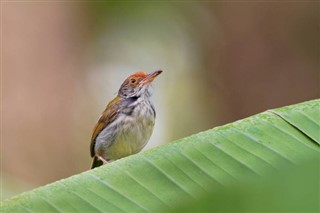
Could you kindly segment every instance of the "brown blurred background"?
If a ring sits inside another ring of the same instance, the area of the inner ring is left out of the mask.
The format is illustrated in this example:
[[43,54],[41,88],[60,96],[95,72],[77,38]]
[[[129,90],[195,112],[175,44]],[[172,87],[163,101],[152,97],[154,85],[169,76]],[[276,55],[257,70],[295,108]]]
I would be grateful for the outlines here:
[[32,188],[58,180],[89,169],[90,164],[89,145],[93,127],[108,101],[114,97],[123,80],[132,73],[140,70],[149,71],[163,68],[164,72],[155,83],[154,100],[157,111],[157,121],[155,130],[146,149],[258,113],[273,108],[319,98],[320,21],[319,2],[233,2],[199,3],[195,2],[165,3],[156,2],[150,3],[76,3],[39,1],[33,2],[17,2],[3,1],[1,5],[2,96],[1,163],[2,199]]

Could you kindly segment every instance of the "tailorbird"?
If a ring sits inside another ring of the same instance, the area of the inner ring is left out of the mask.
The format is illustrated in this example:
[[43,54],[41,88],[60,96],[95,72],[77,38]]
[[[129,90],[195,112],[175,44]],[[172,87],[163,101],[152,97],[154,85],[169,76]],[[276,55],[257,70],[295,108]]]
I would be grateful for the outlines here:
[[153,131],[155,122],[156,112],[154,107],[150,99],[151,95],[151,90],[150,86],[152,81],[163,71],[159,70],[149,74],[142,72],[138,72],[128,77],[122,84],[116,97],[109,103],[95,126],[91,140],[90,150],[93,161],[91,168],[94,168],[115,160],[137,153],[142,150],[147,143]]

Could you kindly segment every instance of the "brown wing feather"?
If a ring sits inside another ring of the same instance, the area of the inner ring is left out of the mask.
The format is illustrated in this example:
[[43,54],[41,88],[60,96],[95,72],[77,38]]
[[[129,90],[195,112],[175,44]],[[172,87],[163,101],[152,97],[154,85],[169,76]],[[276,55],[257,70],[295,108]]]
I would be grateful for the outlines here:
[[119,102],[120,104],[121,99],[120,97],[116,97],[107,105],[106,109],[105,109],[96,125],[95,125],[91,140],[90,149],[91,157],[94,157],[95,155],[95,150],[94,152],[95,145],[95,141],[97,137],[103,129],[109,125],[112,121],[114,121],[119,113],[118,108]]

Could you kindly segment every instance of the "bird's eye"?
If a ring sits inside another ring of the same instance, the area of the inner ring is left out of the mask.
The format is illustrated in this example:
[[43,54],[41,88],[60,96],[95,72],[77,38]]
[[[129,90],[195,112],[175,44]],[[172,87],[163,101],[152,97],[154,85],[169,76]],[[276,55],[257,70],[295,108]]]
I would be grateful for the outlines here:
[[137,81],[135,79],[131,79],[130,81],[131,83],[135,83]]

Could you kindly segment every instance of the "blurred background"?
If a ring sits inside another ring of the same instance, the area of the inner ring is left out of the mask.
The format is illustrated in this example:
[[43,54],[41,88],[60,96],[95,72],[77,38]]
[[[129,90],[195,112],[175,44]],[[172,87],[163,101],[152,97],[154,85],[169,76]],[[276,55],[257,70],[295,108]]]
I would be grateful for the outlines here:
[[274,2],[177,2],[123,3],[117,2],[101,3],[30,1],[3,1],[1,5],[2,96],[1,161],[2,199],[45,184],[88,170],[91,164],[89,146],[93,127],[106,105],[116,94],[123,80],[132,73],[142,70],[149,72],[160,69],[165,72],[155,81],[153,100],[158,113],[155,129],[146,149],[170,142],[183,137],[240,119],[273,108],[319,98],[320,21],[319,2]]

